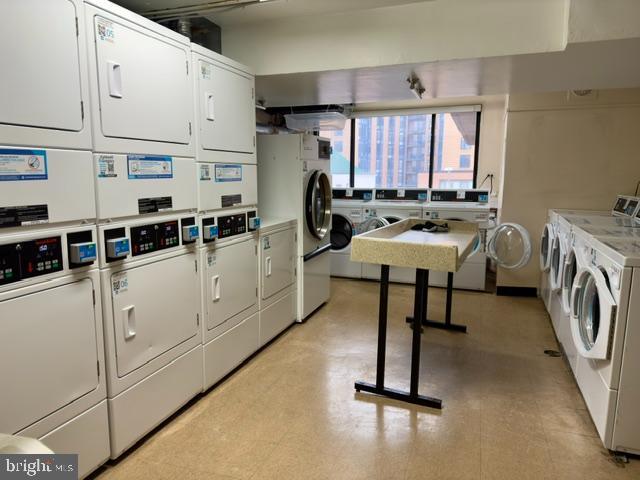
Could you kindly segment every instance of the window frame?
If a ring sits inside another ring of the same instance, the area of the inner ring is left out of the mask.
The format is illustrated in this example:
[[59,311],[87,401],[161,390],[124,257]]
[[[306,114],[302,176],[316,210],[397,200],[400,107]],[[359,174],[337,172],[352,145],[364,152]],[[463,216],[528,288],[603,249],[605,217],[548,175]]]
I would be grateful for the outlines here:
[[355,155],[357,131],[356,120],[360,118],[393,117],[398,116],[421,115],[431,115],[430,136],[429,167],[428,188],[433,188],[434,170],[436,115],[440,114],[464,112],[472,113],[476,112],[476,130],[473,159],[473,166],[472,189],[477,188],[478,163],[479,158],[480,136],[481,118],[482,110],[481,105],[471,105],[469,106],[461,106],[415,109],[370,111],[355,112],[350,119],[351,132],[349,150],[349,162],[350,166],[349,173],[349,182],[350,188],[355,188]]

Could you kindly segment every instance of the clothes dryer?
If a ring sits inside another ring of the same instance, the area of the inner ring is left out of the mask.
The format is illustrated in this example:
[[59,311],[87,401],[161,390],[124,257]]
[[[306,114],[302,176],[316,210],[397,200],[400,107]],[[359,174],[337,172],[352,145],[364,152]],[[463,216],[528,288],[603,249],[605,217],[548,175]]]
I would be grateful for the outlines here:
[[375,210],[371,208],[373,193],[373,189],[333,189],[331,241],[331,276],[362,279],[362,263],[350,261],[352,237],[361,232],[362,226],[373,214]]

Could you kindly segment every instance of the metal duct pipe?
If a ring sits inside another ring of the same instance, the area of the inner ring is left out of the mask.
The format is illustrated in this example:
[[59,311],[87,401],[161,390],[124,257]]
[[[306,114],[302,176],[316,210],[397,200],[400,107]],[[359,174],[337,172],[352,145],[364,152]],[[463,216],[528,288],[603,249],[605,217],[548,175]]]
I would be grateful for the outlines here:
[[192,22],[191,24],[191,19],[187,18],[181,18],[177,20],[177,32],[191,39],[192,35],[191,32]]

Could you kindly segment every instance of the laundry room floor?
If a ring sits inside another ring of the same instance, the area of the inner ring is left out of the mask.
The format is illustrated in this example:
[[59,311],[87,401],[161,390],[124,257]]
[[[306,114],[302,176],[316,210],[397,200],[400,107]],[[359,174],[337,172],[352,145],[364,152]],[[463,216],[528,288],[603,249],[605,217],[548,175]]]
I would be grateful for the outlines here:
[[[422,341],[420,393],[443,398],[443,410],[438,411],[364,394],[356,394],[352,384],[358,379],[374,382],[376,366],[378,283],[333,279],[331,301],[304,324],[294,326],[214,390],[190,404],[120,460],[100,469],[95,475],[101,479],[391,479],[640,479],[640,459],[626,464],[614,460],[602,446],[578,390],[562,359],[545,356],[543,350],[558,348],[541,300],[467,292],[454,292],[454,321],[470,326],[467,335],[426,328]],[[413,289],[408,286],[391,285],[386,369],[388,386],[408,389],[411,333],[403,318],[412,311]],[[429,318],[443,319],[444,289],[430,289]]]

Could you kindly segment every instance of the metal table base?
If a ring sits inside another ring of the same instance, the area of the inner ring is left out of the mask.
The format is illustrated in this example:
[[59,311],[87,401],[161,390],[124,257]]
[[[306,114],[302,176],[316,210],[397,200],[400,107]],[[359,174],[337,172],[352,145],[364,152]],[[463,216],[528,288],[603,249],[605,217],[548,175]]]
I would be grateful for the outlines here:
[[360,392],[366,392],[410,403],[438,409],[442,409],[442,400],[418,394],[421,342],[421,332],[420,319],[426,318],[426,310],[428,291],[428,282],[429,270],[416,269],[416,282],[415,287],[412,344],[410,386],[409,392],[384,387],[388,302],[389,272],[389,265],[381,265],[378,342],[377,353],[377,371],[375,384],[359,381],[355,382],[355,391]]

